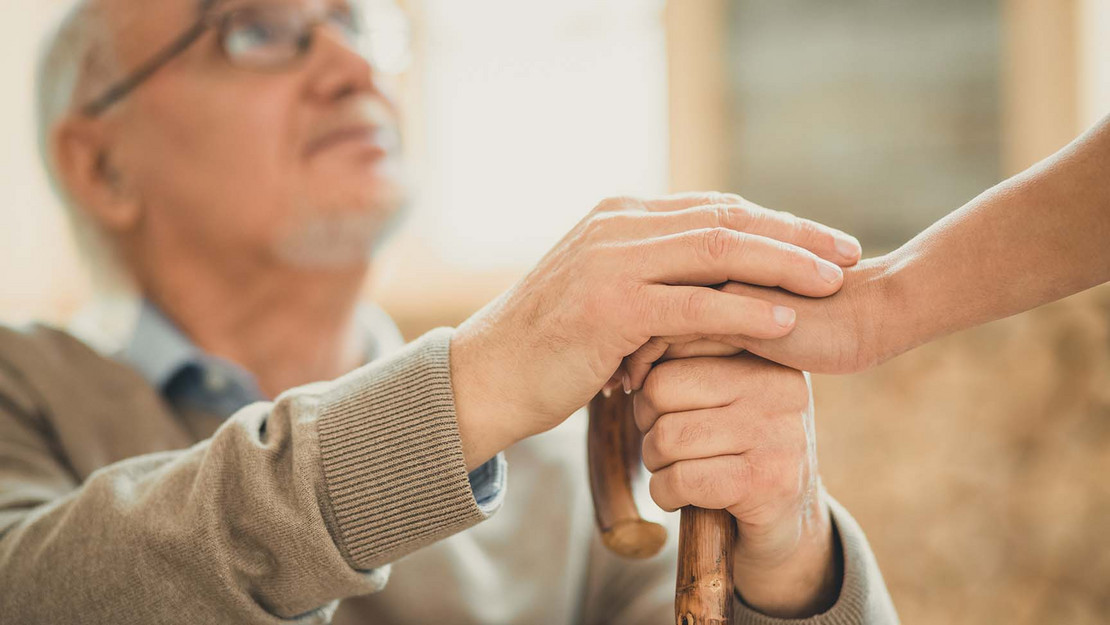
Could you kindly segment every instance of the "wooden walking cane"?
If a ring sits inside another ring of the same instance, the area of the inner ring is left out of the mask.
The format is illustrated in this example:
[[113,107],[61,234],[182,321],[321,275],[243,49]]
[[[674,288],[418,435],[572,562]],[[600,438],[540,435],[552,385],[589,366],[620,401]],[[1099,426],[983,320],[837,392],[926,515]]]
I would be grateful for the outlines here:
[[[591,486],[597,522],[604,544],[619,555],[635,558],[645,558],[657,554],[666,540],[666,531],[661,525],[647,521],[640,515],[635,498],[635,485],[644,475],[641,457],[642,435],[634,424],[631,397],[618,391],[608,398],[600,394],[589,405],[588,455]],[[732,575],[732,553],[736,529],[732,516],[726,511],[685,507],[681,512],[675,608],[676,625],[726,625],[730,622],[733,590]]]

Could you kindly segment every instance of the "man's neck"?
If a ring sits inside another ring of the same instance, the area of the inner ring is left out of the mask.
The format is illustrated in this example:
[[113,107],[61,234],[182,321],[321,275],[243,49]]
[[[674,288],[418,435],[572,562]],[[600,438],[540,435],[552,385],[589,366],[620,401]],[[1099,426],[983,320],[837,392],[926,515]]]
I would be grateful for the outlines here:
[[264,394],[271,398],[290,388],[316,381],[333,379],[364,363],[367,347],[356,326],[356,311],[362,286],[369,266],[340,271],[269,274],[240,281],[212,279],[194,272],[145,277],[144,292],[195,344],[207,353],[231,360],[252,373]]

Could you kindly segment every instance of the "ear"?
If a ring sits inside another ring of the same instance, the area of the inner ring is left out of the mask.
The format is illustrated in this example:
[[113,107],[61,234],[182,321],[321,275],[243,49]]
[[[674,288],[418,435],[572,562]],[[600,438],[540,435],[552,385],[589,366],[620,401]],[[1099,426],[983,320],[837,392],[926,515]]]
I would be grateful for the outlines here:
[[137,226],[142,211],[137,197],[129,188],[123,175],[117,168],[113,158],[110,128],[101,120],[72,116],[59,123],[53,131],[50,144],[55,166],[63,185],[75,203],[108,231],[119,233],[131,230]]

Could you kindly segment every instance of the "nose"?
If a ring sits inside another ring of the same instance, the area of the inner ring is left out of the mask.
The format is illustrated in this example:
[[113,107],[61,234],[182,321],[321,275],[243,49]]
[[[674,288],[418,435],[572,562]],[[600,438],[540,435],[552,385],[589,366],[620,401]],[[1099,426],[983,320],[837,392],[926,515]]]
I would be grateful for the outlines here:
[[375,69],[366,57],[362,54],[333,26],[322,25],[317,28],[309,65],[310,91],[315,98],[328,101],[368,92],[379,93]]

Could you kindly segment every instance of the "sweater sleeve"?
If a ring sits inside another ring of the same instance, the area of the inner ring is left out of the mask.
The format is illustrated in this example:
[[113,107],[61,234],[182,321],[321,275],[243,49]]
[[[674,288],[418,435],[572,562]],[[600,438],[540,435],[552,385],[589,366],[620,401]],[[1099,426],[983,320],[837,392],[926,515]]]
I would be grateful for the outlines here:
[[0,614],[5,622],[166,623],[227,622],[245,623],[328,622],[339,598],[378,591],[387,583],[390,562],[484,520],[497,506],[478,506],[468,479],[454,409],[449,363],[450,329],[432,332],[400,352],[335,380],[287,391],[274,402],[254,404],[233,415],[212,437],[188,449],[140,456],[106,466],[79,483],[58,452],[34,396],[14,372],[0,368]]
[[899,623],[899,619],[877,563],[862,529],[843,506],[829,496],[829,503],[835,530],[843,548],[844,564],[844,576],[838,600],[827,612],[804,619],[778,619],[761,614],[746,606],[738,598],[734,603],[733,621],[739,625],[895,625]]
[[[584,623],[645,624],[650,623],[662,625],[674,622],[675,579],[677,560],[678,513],[666,515],[665,521],[668,531],[668,543],[663,553],[651,559],[639,561],[620,558],[612,554],[595,539],[591,558],[591,583],[587,589]],[[879,568],[861,528],[842,505],[828,497],[835,530],[843,548],[845,563],[844,578],[838,600],[827,612],[805,619],[782,619],[766,616],[748,607],[737,598],[734,602],[732,622],[736,625],[896,625],[899,621]]]

